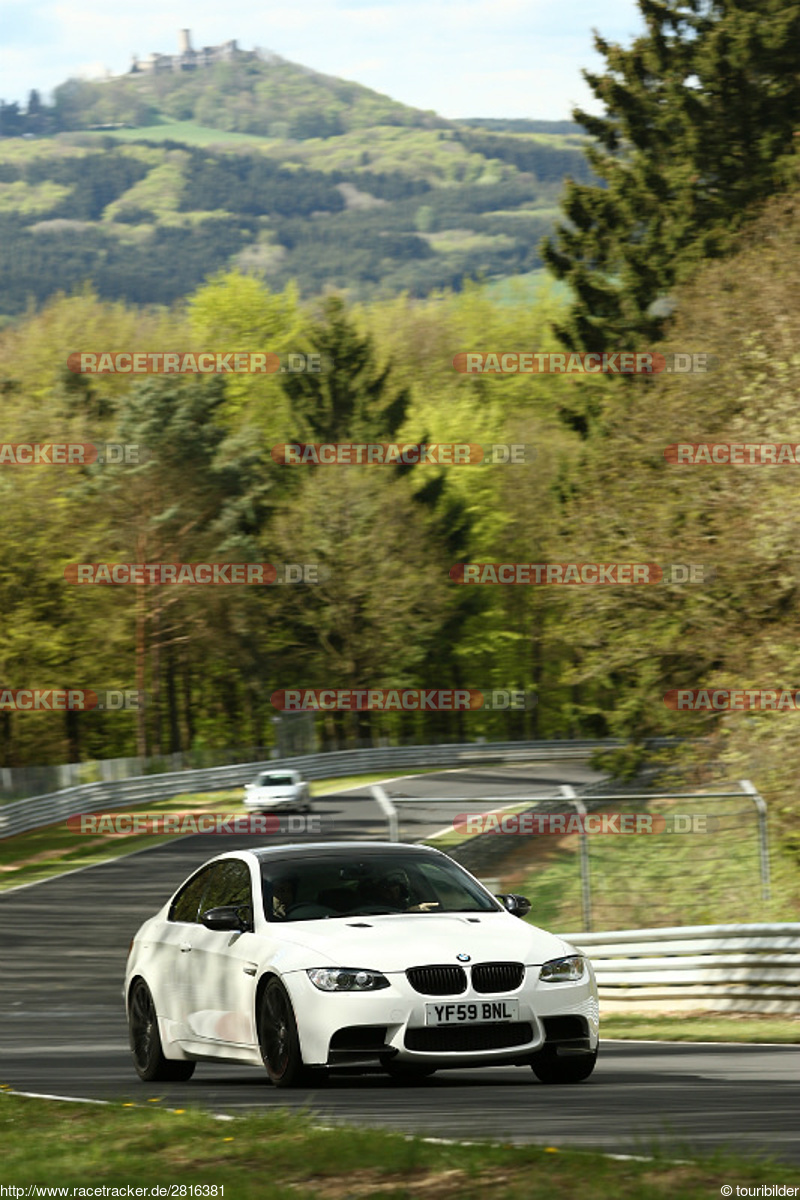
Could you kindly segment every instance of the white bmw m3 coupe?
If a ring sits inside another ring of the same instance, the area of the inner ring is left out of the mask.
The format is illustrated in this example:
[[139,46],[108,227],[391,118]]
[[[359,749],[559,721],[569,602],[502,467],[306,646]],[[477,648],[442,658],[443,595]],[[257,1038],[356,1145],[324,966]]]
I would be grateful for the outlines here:
[[142,1080],[189,1079],[197,1061],[234,1061],[261,1066],[275,1085],[285,1087],[307,1082],[314,1070],[344,1066],[383,1069],[398,1080],[417,1080],[443,1068],[528,1064],[543,1083],[576,1083],[591,1075],[598,1051],[598,998],[591,963],[570,944],[520,919],[530,907],[522,896],[495,897],[442,851],[414,845],[353,842],[281,846],[222,854],[197,870],[138,932],[131,943],[124,987],[134,1065]]

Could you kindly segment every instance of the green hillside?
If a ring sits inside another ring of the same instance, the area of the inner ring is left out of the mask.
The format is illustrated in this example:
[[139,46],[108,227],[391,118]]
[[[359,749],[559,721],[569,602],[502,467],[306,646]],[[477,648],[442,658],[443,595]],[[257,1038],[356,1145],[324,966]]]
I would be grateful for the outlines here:
[[222,130],[283,138],[336,136],[349,131],[383,125],[436,127],[448,124],[434,114],[410,108],[361,85],[321,74],[273,55],[267,60],[242,52],[232,61],[190,71],[131,74],[98,82],[70,80],[56,89],[54,99],[55,115],[61,129],[84,128],[89,125],[121,122],[132,125],[148,125],[162,116],[176,120],[190,120]]
[[101,139],[113,138],[116,142],[126,143],[146,140],[152,142],[176,141],[182,144],[206,146],[255,145],[273,143],[275,139],[250,134],[218,129],[190,120],[175,120],[160,116],[153,124],[145,126],[128,126],[111,129],[82,131],[81,141],[87,146]]
[[457,124],[401,104],[361,86],[319,74],[282,60],[243,55],[241,60],[189,72],[136,74],[99,82],[69,81],[55,90],[53,104],[0,110],[0,227],[0,317],[13,317],[61,290],[71,291],[90,280],[102,298],[171,305],[221,268],[238,267],[279,288],[295,278],[303,295],[313,295],[332,285],[361,300],[406,291],[418,297],[440,287],[460,287],[467,278],[502,279],[542,268],[538,244],[553,227],[564,176],[587,180],[590,174],[575,127],[528,129],[526,122]]

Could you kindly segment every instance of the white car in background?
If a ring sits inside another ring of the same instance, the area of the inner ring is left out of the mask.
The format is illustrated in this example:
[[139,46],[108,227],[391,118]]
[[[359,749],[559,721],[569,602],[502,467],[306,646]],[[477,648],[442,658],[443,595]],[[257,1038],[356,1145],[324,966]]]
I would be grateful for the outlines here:
[[138,932],[130,945],[124,988],[134,1066],[143,1081],[189,1079],[198,1060],[218,1060],[259,1065],[277,1087],[305,1083],[317,1068],[382,1069],[397,1080],[412,1082],[451,1067],[528,1066],[543,1084],[575,1084],[590,1077],[598,1052],[598,995],[591,964],[573,945],[522,920],[530,903],[517,895],[495,896],[443,852],[416,844],[343,842],[269,847],[225,853],[198,869]]
[[254,782],[245,785],[244,794],[244,804],[247,809],[255,813],[265,813],[279,809],[310,812],[312,808],[309,785],[297,770],[271,769],[260,773]]

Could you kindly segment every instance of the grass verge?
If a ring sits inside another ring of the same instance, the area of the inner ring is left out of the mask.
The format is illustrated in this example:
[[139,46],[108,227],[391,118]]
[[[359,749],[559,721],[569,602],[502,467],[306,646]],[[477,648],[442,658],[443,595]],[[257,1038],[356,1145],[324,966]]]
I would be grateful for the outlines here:
[[601,1036],[607,1039],[700,1042],[784,1043],[789,1044],[800,1044],[800,1016],[760,1014],[719,1013],[706,1011],[654,1014],[601,1013]]
[[742,1187],[796,1181],[796,1167],[721,1155],[678,1161],[655,1154],[651,1161],[616,1160],[598,1153],[563,1151],[557,1148],[492,1144],[436,1144],[390,1132],[351,1127],[313,1128],[311,1114],[272,1110],[222,1122],[198,1110],[64,1104],[0,1094],[0,1134],[3,1142],[3,1184],[119,1188],[134,1186],[177,1185],[203,1187],[201,1194],[223,1200],[349,1200],[364,1197],[422,1197],[438,1200],[546,1200],[591,1195],[592,1200],[628,1200],[679,1196],[684,1200],[706,1200],[730,1180]]
[[[587,836],[593,930],[612,930],[693,925],[796,921],[800,896],[800,877],[796,857],[777,835],[770,840],[771,899],[762,897],[758,830],[754,811],[745,798],[732,800],[729,807],[707,814],[713,803],[700,797],[671,801],[654,797],[642,810],[655,818],[671,818],[676,811],[704,822],[700,831],[649,836]],[[492,875],[502,880],[502,890],[523,894],[533,902],[529,921],[546,928],[576,931],[584,929],[579,838],[577,834],[506,836],[503,856],[492,855]],[[622,803],[610,803],[594,810],[593,814],[635,811]]]

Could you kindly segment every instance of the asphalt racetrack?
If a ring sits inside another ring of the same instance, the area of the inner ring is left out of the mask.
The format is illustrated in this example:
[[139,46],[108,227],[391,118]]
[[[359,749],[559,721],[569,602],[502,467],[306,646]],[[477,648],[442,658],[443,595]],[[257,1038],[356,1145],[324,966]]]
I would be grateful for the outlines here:
[[[800,1163],[800,1047],[603,1042],[596,1071],[587,1083],[562,1087],[540,1085],[527,1067],[442,1072],[417,1085],[402,1085],[377,1072],[366,1075],[333,1073],[313,1090],[275,1090],[257,1068],[201,1063],[189,1083],[141,1084],[129,1057],[121,985],[129,940],[142,920],[153,913],[194,867],[221,851],[256,843],[233,836],[193,836],[110,863],[0,895],[0,1084],[21,1092],[144,1103],[157,1096],[164,1107],[193,1105],[228,1115],[269,1106],[311,1108],[325,1125],[344,1122],[467,1140],[488,1138],[647,1155],[656,1143],[673,1151],[710,1151],[724,1145],[749,1154],[765,1153],[787,1162]],[[430,797],[465,796],[549,796],[558,783],[582,784],[596,777],[578,762],[465,769],[404,778],[387,785],[388,793]],[[367,788],[315,801],[315,811],[334,820],[335,838],[385,838],[386,825]],[[412,840],[449,823],[456,812],[498,806],[498,801],[461,808],[444,802],[402,807],[400,836]]]

